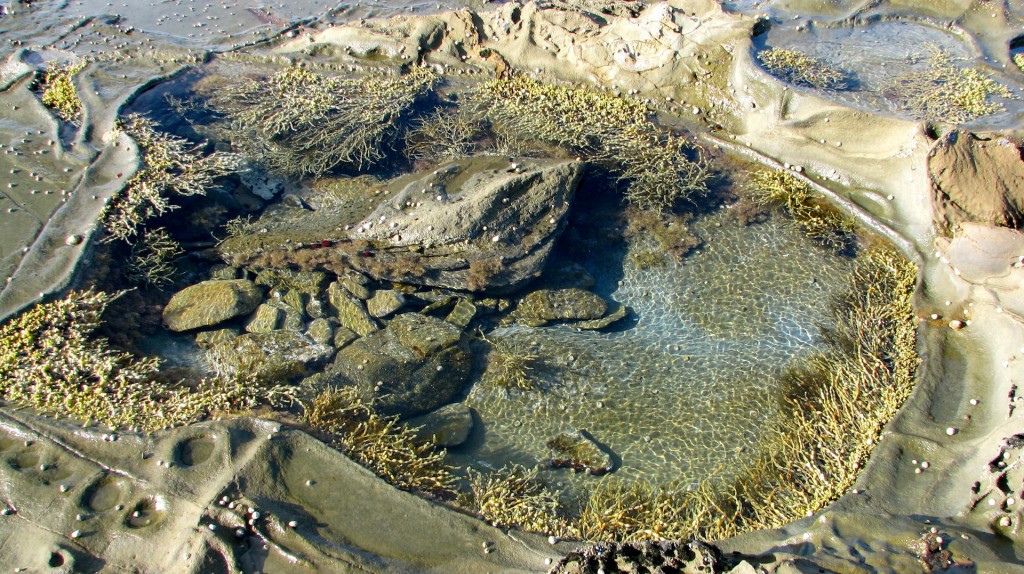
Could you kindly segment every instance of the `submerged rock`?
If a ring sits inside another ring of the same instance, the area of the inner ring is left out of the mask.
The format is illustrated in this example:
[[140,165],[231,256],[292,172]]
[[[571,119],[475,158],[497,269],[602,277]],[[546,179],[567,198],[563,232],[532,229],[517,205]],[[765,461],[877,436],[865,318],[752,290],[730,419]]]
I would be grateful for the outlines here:
[[326,345],[332,345],[334,340],[335,334],[334,326],[329,320],[322,318],[311,321],[306,331],[307,336],[319,344]]
[[386,328],[361,338],[338,352],[334,362],[326,371],[324,379],[330,384],[355,384],[363,398],[372,402],[381,413],[414,416],[430,412],[451,402],[465,386],[471,369],[471,355],[466,338],[458,327],[439,319],[415,313],[407,313],[395,317]]
[[546,443],[551,452],[548,461],[549,466],[556,468],[569,468],[576,472],[584,472],[598,477],[614,470],[615,466],[612,453],[600,444],[588,433],[582,430],[575,430],[561,433]]
[[461,328],[466,328],[477,314],[477,307],[467,299],[459,297],[457,302],[450,312],[445,318],[446,321],[455,325]]
[[336,313],[340,324],[361,336],[365,336],[378,330],[380,326],[370,315],[364,302],[354,296],[339,283],[335,282],[331,284],[327,291],[329,303]]
[[250,333],[265,332],[269,332],[278,329],[284,318],[284,311],[276,306],[265,303],[258,306],[256,310],[245,325],[245,330]]
[[596,294],[577,288],[567,289],[543,289],[532,292],[521,299],[515,313],[518,318],[527,319],[536,319],[544,321],[564,321],[593,320],[601,318],[607,311],[608,306],[606,301]]
[[203,331],[196,334],[195,343],[201,348],[209,348],[219,343],[230,341],[239,336],[242,332],[238,327],[213,330],[211,331]]
[[615,310],[598,319],[577,322],[573,326],[579,329],[588,330],[597,330],[605,328],[627,317],[629,313],[629,308],[623,305],[619,305]]
[[242,334],[233,339],[215,344],[209,351],[209,358],[219,374],[230,377],[243,376],[253,376],[258,382],[273,383],[285,382],[309,374],[330,359],[333,350],[330,346],[317,343],[309,337],[295,331],[282,330],[278,331]]
[[163,322],[168,329],[174,331],[183,331],[215,325],[233,318],[250,313],[262,302],[263,293],[252,281],[241,279],[234,280],[209,280],[186,288],[174,295],[163,310]]
[[473,427],[473,414],[471,408],[461,403],[454,403],[442,407],[430,413],[408,419],[406,424],[411,428],[416,429],[416,440],[442,447],[452,447],[460,445],[466,441]]
[[390,315],[402,307],[405,303],[405,298],[400,292],[392,290],[377,290],[373,296],[366,300],[366,306],[370,315],[377,318],[384,318]]

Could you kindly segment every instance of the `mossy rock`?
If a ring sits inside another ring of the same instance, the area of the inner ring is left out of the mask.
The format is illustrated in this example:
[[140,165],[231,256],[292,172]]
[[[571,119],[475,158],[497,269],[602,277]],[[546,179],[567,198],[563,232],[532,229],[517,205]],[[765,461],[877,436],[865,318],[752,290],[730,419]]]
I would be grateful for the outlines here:
[[620,305],[612,312],[598,319],[578,322],[573,324],[574,327],[585,330],[597,330],[605,328],[625,318],[629,315],[629,308],[625,306]]
[[333,324],[327,319],[320,318],[312,321],[307,329],[306,333],[311,339],[319,344],[326,345],[333,345],[335,333]]
[[195,339],[196,345],[202,348],[209,348],[219,343],[230,341],[237,337],[241,334],[241,330],[235,326],[231,328],[227,328],[208,331],[204,331],[197,333]]
[[271,288],[291,290],[309,294],[316,294],[322,292],[328,283],[328,277],[326,273],[319,271],[296,271],[285,269],[275,268],[260,271],[255,281],[258,285],[265,285]]
[[267,332],[277,330],[283,322],[285,312],[281,309],[271,304],[264,303],[259,306],[245,325],[245,330],[250,333]]
[[384,318],[390,315],[405,305],[406,300],[403,294],[394,290],[378,290],[370,298],[366,300],[366,306],[370,315],[376,318]]
[[596,294],[577,288],[567,289],[542,289],[531,293],[521,299],[516,310],[517,317],[525,319],[535,319],[545,321],[569,321],[592,320],[601,318],[607,311],[608,306],[606,301]]
[[174,295],[163,310],[163,322],[168,329],[177,332],[216,325],[233,318],[253,312],[263,300],[262,290],[251,281],[243,279],[233,280],[210,280],[185,288]]
[[371,292],[366,283],[365,278],[349,276],[345,278],[341,281],[341,285],[351,294],[357,298],[364,301],[371,298]]
[[209,359],[218,373],[229,377],[252,376],[259,382],[265,384],[284,383],[299,377],[306,376],[329,360],[333,352],[333,348],[327,345],[319,344],[306,335],[293,331],[281,330],[263,333],[249,333],[243,334],[234,339],[214,345],[209,352]]
[[463,389],[469,377],[472,361],[467,339],[459,328],[442,320],[416,313],[407,313],[395,317],[385,329],[361,338],[340,351],[326,373],[327,383],[341,385],[353,384],[358,387],[363,400],[373,403],[376,409],[383,414],[407,417],[427,413],[451,402]]
[[466,328],[474,318],[477,312],[477,307],[467,299],[460,298],[450,313],[445,318],[446,321],[455,325],[461,328]]
[[329,303],[334,309],[341,324],[361,336],[365,336],[378,330],[380,326],[369,314],[365,306],[364,302],[354,296],[339,283],[335,282],[331,284],[327,291]]

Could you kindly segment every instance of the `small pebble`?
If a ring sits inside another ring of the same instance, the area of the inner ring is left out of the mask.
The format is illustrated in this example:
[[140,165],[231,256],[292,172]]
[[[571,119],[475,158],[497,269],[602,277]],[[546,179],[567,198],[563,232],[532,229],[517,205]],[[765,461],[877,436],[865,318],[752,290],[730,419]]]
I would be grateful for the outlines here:
[[556,545],[559,541],[558,537],[552,535],[548,537],[548,543],[552,545]]
[[287,522],[288,527],[293,529],[297,528],[298,524],[298,522],[294,520]]
[[74,539],[80,538],[82,534],[81,530],[74,530],[71,534],[71,538],[76,538]]
[[952,436],[956,435],[959,431],[956,427],[948,427],[946,430],[946,434],[950,436]]

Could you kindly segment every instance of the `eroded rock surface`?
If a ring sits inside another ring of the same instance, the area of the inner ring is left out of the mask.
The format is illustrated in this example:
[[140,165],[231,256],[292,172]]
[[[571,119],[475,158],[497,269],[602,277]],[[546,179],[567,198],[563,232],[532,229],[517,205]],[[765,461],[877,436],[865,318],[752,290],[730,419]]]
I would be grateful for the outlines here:
[[936,217],[950,227],[963,222],[975,222],[1015,228],[1024,226],[1024,161],[1021,156],[1021,150],[1015,142],[1004,136],[988,137],[957,129],[936,142],[929,156],[928,167],[933,187]]
[[270,211],[256,225],[258,232],[229,239],[219,246],[220,254],[233,264],[260,267],[296,266],[309,269],[322,268],[341,274],[352,268],[380,280],[473,291],[511,291],[540,274],[561,231],[584,165],[574,160],[516,160],[495,156],[484,156],[452,163],[431,171],[400,177],[377,189],[380,203],[360,220],[352,221],[353,213],[326,206],[317,211],[285,206]]

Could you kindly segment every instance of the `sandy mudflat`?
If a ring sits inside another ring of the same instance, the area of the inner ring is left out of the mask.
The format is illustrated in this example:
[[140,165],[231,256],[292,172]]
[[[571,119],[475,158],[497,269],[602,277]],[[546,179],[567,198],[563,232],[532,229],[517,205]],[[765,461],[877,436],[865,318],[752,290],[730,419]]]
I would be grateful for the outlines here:
[[[410,3],[339,8],[316,3],[226,8],[182,2],[124,4],[33,2],[0,19],[4,64],[0,97],[0,265],[5,279],[0,295],[0,318],[71,286],[78,263],[89,252],[102,206],[138,168],[134,143],[111,132],[118,111],[158,81],[221,52],[236,50],[256,58],[298,58],[313,43],[351,47],[338,64],[358,63],[363,55],[402,57],[428,45],[421,59],[451,73],[491,74],[501,62],[476,56],[483,47],[498,51],[506,64],[549,80],[581,82],[649,98],[670,121],[701,130],[703,144],[730,149],[771,165],[796,168],[830,195],[838,206],[892,240],[921,270],[917,301],[921,363],[919,385],[881,440],[853,490],[820,513],[782,528],[720,542],[721,549],[747,557],[735,572],[917,572],[923,569],[915,544],[928,534],[939,537],[965,572],[1023,572],[1024,482],[1024,411],[1019,384],[1024,378],[1024,236],[1013,230],[966,222],[947,231],[939,224],[952,209],[937,195],[929,175],[935,132],[924,123],[785,84],[756,65],[753,53],[755,16],[725,12],[714,2],[675,0],[652,5],[635,19],[539,10],[535,4],[499,4],[479,13]],[[541,572],[572,547],[496,528],[471,517],[396,490],[313,438],[277,423],[250,419],[207,423],[146,436],[77,427],[4,408],[0,415],[0,500],[10,512],[0,517],[0,568],[32,571],[275,572]],[[847,18],[854,28],[882,19],[953,28],[969,54],[1019,94],[1024,77],[1009,60],[1008,44],[1023,24],[1018,7],[997,3],[904,3],[868,8],[843,3],[782,2],[750,8],[773,12],[792,32],[814,20],[821,29]],[[81,127],[61,126],[29,88],[37,67],[87,56],[97,57],[77,78],[85,108]],[[1020,127],[1021,100],[1007,100],[1004,114],[965,127],[1013,139]]]

